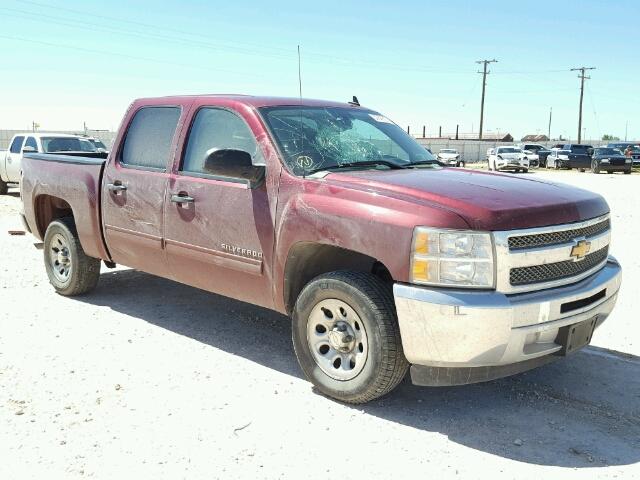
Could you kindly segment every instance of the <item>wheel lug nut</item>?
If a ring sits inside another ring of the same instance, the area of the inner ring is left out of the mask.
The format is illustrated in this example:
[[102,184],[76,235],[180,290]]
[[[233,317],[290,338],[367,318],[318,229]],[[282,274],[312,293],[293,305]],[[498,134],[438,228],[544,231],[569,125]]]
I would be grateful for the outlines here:
[[349,342],[353,341],[353,337],[350,335],[346,335],[343,340],[343,343],[351,343]]

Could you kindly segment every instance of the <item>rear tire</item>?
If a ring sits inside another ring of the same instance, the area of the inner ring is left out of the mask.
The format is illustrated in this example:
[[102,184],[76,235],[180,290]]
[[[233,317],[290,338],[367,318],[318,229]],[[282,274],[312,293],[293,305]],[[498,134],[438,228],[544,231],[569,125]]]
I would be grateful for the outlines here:
[[8,184],[2,180],[0,178],[0,195],[4,195],[7,194],[8,190]]
[[100,260],[86,255],[80,243],[73,218],[67,217],[50,222],[45,234],[43,251],[46,271],[50,282],[58,294],[66,296],[72,296],[84,294],[94,289],[98,283],[100,272]]
[[526,168],[521,171],[524,173],[528,173],[528,169]]
[[392,391],[404,377],[409,365],[403,353],[401,338],[391,288],[373,275],[359,272],[337,271],[319,276],[306,285],[297,299],[293,313],[292,337],[295,352],[303,372],[322,394],[347,403],[357,404],[369,402]]

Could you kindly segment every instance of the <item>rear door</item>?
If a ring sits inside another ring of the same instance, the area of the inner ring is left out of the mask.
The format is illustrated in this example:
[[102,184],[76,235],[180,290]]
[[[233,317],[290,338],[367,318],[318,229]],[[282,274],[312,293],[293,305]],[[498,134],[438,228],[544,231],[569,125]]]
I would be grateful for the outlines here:
[[172,275],[175,280],[210,291],[265,306],[272,306],[270,271],[265,267],[271,264],[274,229],[266,183],[251,189],[244,182],[226,175],[222,165],[219,171],[204,170],[204,159],[214,149],[236,149],[251,153],[253,165],[264,165],[263,154],[252,131],[243,118],[233,111],[215,106],[205,106],[195,112],[183,149],[184,153],[175,174],[170,180],[165,200],[165,222],[166,250]]
[[19,182],[20,178],[20,170],[22,150],[25,138],[24,136],[16,136],[11,143],[5,159],[5,169],[8,182]]
[[163,222],[164,199],[169,175],[167,170],[172,162],[183,110],[180,106],[168,105],[164,106],[144,106],[130,115],[125,135],[118,144],[118,149],[110,157],[103,176],[102,197],[103,221],[106,243],[113,260],[117,263],[162,276],[169,276],[163,241]]

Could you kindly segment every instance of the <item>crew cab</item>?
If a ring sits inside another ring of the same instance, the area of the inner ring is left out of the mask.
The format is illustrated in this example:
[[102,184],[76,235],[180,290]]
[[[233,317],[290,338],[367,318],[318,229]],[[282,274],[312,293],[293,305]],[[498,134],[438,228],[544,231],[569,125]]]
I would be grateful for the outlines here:
[[521,149],[513,146],[501,146],[495,148],[489,156],[489,170],[500,171],[510,170],[516,172],[522,171],[527,172],[530,166],[528,158]]
[[106,158],[106,153],[98,151],[90,141],[79,136],[59,133],[22,133],[13,136],[9,144],[9,148],[0,161],[0,194],[6,194],[10,183],[18,184],[20,180],[22,158],[25,153],[53,153],[65,155]]
[[454,385],[485,381],[520,372],[556,360],[585,346],[616,304],[622,268],[609,253],[611,222],[608,204],[596,193],[534,179],[464,169],[446,168],[390,119],[361,105],[313,100],[243,96],[213,95],[136,99],[128,109],[107,160],[26,153],[23,166],[22,193],[25,225],[43,244],[45,270],[54,289],[63,296],[87,294],[99,283],[101,260],[108,268],[120,264],[291,315],[293,344],[302,371],[322,393],[345,402],[363,403],[391,392],[410,368],[412,382],[419,385]]
[[559,159],[560,168],[585,170],[591,168],[591,158],[590,151],[594,148],[590,145],[580,144],[565,144],[559,147],[563,152],[563,157]]

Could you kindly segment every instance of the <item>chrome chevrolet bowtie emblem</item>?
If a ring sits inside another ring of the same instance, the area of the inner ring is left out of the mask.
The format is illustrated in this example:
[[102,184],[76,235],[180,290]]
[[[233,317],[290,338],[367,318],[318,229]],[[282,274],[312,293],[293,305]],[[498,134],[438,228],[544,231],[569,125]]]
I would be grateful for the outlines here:
[[581,259],[585,257],[589,252],[591,248],[591,242],[584,240],[580,240],[572,247],[571,251],[570,256],[576,259]]

